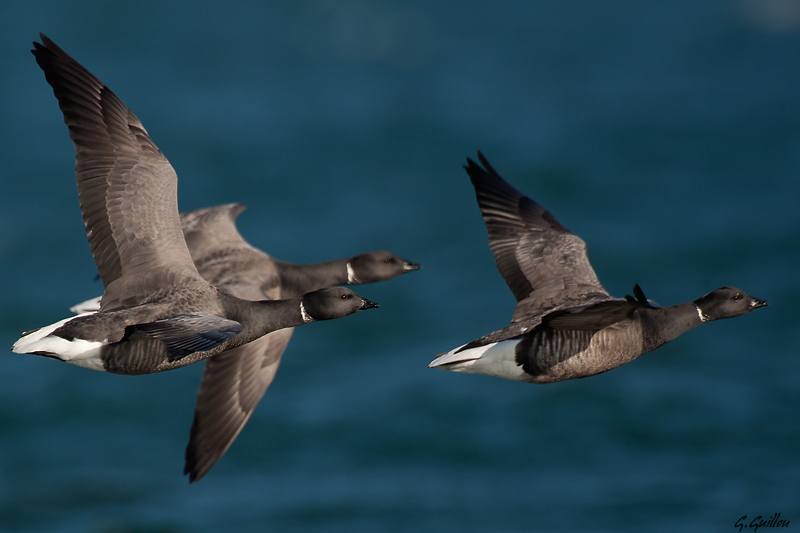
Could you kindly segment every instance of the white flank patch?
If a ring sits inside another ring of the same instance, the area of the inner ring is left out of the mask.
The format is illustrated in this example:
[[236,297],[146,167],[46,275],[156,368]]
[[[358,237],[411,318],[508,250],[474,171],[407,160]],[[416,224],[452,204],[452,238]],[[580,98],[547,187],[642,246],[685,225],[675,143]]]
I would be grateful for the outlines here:
[[79,339],[69,341],[60,337],[51,335],[51,333],[68,322],[76,318],[88,315],[93,313],[83,313],[75,317],[71,317],[39,329],[21,337],[12,347],[12,351],[16,353],[35,353],[51,355],[71,364],[95,370],[104,371],[100,357],[100,348],[106,343]]
[[346,266],[347,270],[347,280],[348,284],[358,284],[358,280],[356,276],[353,268],[350,263],[351,262],[347,262]]
[[99,296],[85,301],[75,305],[69,308],[70,312],[77,314],[96,312],[100,310],[100,302],[103,296]]
[[489,375],[517,381],[524,381],[525,373],[520,365],[516,363],[516,358],[515,348],[520,339],[513,339],[485,345],[456,353],[463,345],[434,359],[427,367],[458,372]]
[[304,322],[306,323],[313,322],[314,320],[307,312],[304,307],[303,303],[301,302],[300,304],[301,316]]

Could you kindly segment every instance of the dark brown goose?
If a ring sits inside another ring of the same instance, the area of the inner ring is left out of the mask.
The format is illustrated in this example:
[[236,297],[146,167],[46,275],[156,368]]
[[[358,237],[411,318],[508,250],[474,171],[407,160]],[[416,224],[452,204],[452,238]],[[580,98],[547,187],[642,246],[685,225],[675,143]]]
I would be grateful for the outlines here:
[[602,287],[588,260],[585,243],[565,228],[544,208],[512,187],[497,174],[481,153],[477,154],[482,167],[469,159],[466,168],[475,189],[478,203],[488,230],[489,242],[499,271],[517,299],[511,325],[438,356],[428,367],[467,373],[483,374],[532,383],[549,383],[599,374],[627,363],[705,322],[743,315],[768,304],[732,287],[720,288],[692,302],[661,308],[650,304],[637,284],[633,290],[635,297],[613,298]]
[[[245,300],[282,299],[294,298],[317,289],[333,285],[370,283],[387,280],[420,267],[389,252],[374,251],[346,259],[314,264],[292,264],[277,260],[247,242],[238,231],[235,219],[247,208],[242,204],[225,204],[181,214],[182,227],[191,256],[201,276],[222,291]],[[206,360],[205,369],[198,395],[189,443],[187,447],[185,473],[190,474],[190,483],[199,480],[222,457],[244,427],[275,376],[283,354],[293,333],[293,328],[286,328],[268,334],[249,343],[226,351]],[[71,307],[72,312],[91,312],[99,310],[99,297]]]
[[239,299],[213,287],[199,275],[193,263],[182,232],[177,205],[177,175],[135,115],[104,84],[42,34],[42,44],[34,43],[33,53],[57,99],[76,150],[76,178],[81,209],[91,250],[105,289],[99,312],[78,315],[25,334],[11,347],[14,352],[44,355],[88,368],[123,374],[142,374],[163,371],[191,364],[279,329],[344,316],[377,305],[344,288],[323,289],[291,300],[255,302]]
[[[228,204],[189,212],[181,216],[184,234],[193,260],[201,275],[208,281],[229,294],[247,300],[278,299],[294,298],[311,291],[335,285],[371,283],[390,279],[404,273],[419,269],[418,265],[385,251],[374,251],[346,259],[314,264],[292,264],[277,260],[247,242],[236,228],[236,218],[246,207],[241,204]],[[189,474],[191,481],[198,481],[221,458],[239,434],[272,381],[293,332],[293,328],[286,328],[207,359],[195,410],[190,439],[186,452],[185,473]]]

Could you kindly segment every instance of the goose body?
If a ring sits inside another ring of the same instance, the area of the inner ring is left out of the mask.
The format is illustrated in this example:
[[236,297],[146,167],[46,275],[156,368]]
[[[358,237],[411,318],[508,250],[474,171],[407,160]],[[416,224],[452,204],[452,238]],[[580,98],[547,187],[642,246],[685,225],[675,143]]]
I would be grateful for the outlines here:
[[76,179],[81,210],[91,250],[105,289],[98,312],[81,314],[24,334],[12,347],[13,352],[43,355],[88,368],[123,374],[142,374],[163,371],[190,364],[251,341],[274,330],[347,315],[377,305],[344,288],[324,289],[290,300],[256,302],[240,299],[221,291],[202,278],[195,267],[182,232],[177,205],[177,175],[137,118],[107,86],[42,34],[42,44],[34,43],[33,53],[57,99],[76,150]]
[[614,298],[605,291],[589,263],[585,243],[559,223],[553,215],[504,181],[479,152],[481,166],[469,159],[466,168],[475,189],[478,203],[488,230],[490,246],[500,273],[517,299],[511,325],[437,356],[428,367],[467,373],[482,374],[531,383],[548,383],[591,376],[616,368],[672,340],[683,333],[711,320],[740,316],[768,304],[732,287],[720,288],[692,302],[661,308],[647,300],[638,285],[634,286],[634,297]]
[[296,299],[252,302],[233,297],[212,287],[207,299],[201,301],[196,294],[158,298],[156,302],[104,311],[83,313],[25,334],[13,345],[12,351],[47,356],[86,368],[119,374],[136,375],[166,371],[191,364],[247,343],[275,330],[348,315],[378,305],[360,297],[348,289],[339,287],[315,291]]

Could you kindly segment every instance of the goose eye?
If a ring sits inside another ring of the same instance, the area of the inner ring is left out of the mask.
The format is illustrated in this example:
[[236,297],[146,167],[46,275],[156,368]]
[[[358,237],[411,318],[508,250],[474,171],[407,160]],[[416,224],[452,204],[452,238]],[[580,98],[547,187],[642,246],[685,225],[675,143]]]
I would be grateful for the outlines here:
[[738,300],[741,299],[741,294],[737,293],[738,294],[735,294],[733,298],[734,300]]
[[391,261],[391,259],[389,258],[387,258],[383,261],[386,263],[390,263]]
[[344,300],[348,299],[349,297],[349,295],[348,294],[344,294],[340,297]]

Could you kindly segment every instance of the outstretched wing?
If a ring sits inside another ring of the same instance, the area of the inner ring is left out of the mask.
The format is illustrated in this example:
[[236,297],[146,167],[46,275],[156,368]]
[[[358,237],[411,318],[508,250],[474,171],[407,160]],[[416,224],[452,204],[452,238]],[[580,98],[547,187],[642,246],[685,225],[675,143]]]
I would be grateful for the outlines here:
[[276,331],[249,343],[213,356],[206,361],[204,373],[198,394],[189,442],[186,449],[186,459],[184,473],[190,475],[190,483],[203,477],[226,452],[244,427],[275,376],[282,356],[292,335],[293,328]]
[[241,235],[236,226],[236,219],[246,208],[245,204],[232,203],[194,210],[180,215],[182,229],[193,260],[197,261],[213,251],[226,247],[241,245],[250,246]]
[[479,151],[478,158],[484,169],[469,158],[465,168],[475,188],[477,200],[488,231],[489,245],[494,255],[498,270],[518,301],[512,321],[516,322],[567,304],[587,303],[611,298],[600,283],[587,257],[585,243],[559,223],[554,216],[537,203],[524,195],[503,180]]
[[[185,473],[190,475],[190,483],[203,477],[226,452],[244,427],[275,376],[282,356],[291,338],[293,328],[273,332],[244,345],[218,354],[206,360],[204,373],[198,394],[189,442],[186,449]],[[242,239],[235,227],[235,218],[244,208],[240,203],[192,211],[182,216],[183,226],[192,255],[202,276],[228,294],[247,300],[281,299],[280,278],[274,260]]]
[[191,260],[180,226],[177,203],[177,176],[171,165],[150,138],[140,121],[109,88],[45,36],[40,34],[42,44],[35,43],[32,52],[54,91],[76,150],[76,177],[82,214],[92,253],[105,289],[103,309],[140,303],[143,298],[162,288],[202,281]]

